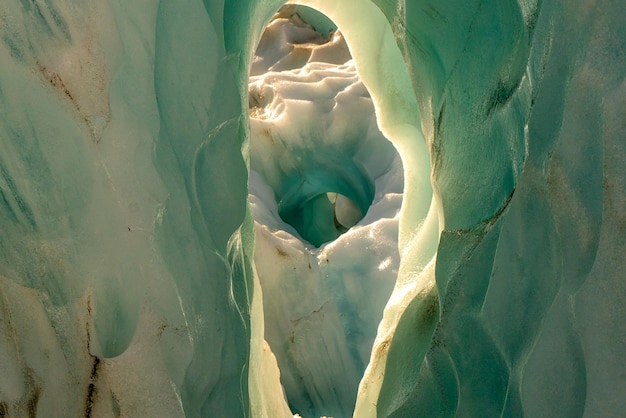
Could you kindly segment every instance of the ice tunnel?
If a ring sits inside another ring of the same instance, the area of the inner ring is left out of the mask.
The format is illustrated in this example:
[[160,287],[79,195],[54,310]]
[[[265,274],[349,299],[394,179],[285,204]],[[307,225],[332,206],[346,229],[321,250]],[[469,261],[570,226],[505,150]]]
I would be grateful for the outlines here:
[[[359,77],[344,34],[328,18],[305,6],[286,5],[275,14],[262,35],[251,65],[248,100],[250,108],[250,159],[249,198],[256,230],[254,263],[263,294],[265,338],[276,358],[286,399],[292,412],[305,416],[352,416],[359,383],[369,361],[378,326],[393,289],[399,269],[398,226],[404,182],[402,159],[392,142],[402,138],[387,139],[379,129],[371,96]],[[426,200],[421,219],[426,217],[432,193],[429,183],[411,195],[415,201]],[[424,224],[431,226],[429,256],[433,257],[437,241],[436,216]],[[427,179],[430,174],[427,149],[421,146],[423,165],[413,169]],[[331,31],[319,30],[305,20],[313,22],[319,27],[332,27]]]
[[[626,250],[626,22],[623,1],[597,0],[301,0],[292,4],[325,39],[336,24],[350,52],[353,63],[344,67],[361,80],[347,83],[343,74],[319,83],[295,108],[300,121],[267,132],[276,143],[287,133],[317,135],[310,117],[329,108],[343,109],[362,149],[335,149],[324,158],[320,147],[300,147],[297,154],[313,181],[305,187],[273,166],[281,156],[258,151],[254,128],[280,119],[281,107],[270,108],[276,96],[250,93],[249,83],[264,30],[285,0],[142,0],[122,2],[103,0],[2,0],[0,10],[0,416],[171,417],[358,417],[619,417],[626,408],[625,258]],[[331,85],[364,106],[336,106],[337,91],[325,87]],[[335,168],[331,183],[314,169],[332,161]],[[309,227],[317,217],[333,221],[325,233]],[[280,79],[274,91],[287,98],[289,84]],[[284,51],[268,48],[269,55],[284,56]],[[374,124],[360,123],[368,111]]]

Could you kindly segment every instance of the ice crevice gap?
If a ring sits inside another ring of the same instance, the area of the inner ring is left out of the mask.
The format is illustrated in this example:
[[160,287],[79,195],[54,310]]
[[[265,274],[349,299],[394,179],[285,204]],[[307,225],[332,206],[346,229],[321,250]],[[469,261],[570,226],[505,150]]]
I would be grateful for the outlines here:
[[[366,25],[348,17],[357,12],[354,5],[337,6],[324,1],[294,3],[279,10],[260,39],[259,46],[251,65],[249,98],[251,123],[249,199],[255,222],[255,271],[259,281],[254,295],[263,294],[262,313],[256,300],[253,323],[264,317],[264,352],[270,363],[276,360],[280,371],[274,370],[274,388],[282,385],[289,408],[302,416],[376,416],[374,401],[379,395],[388,349],[398,322],[407,307],[425,313],[419,326],[421,348],[426,348],[438,310],[433,266],[439,234],[439,215],[430,182],[430,159],[407,70],[390,28],[381,11],[371,4]],[[295,13],[304,10],[309,18],[326,14],[340,29],[325,40]],[[355,222],[334,234],[333,227],[339,227],[339,202]],[[304,48],[314,51],[304,60],[297,54]],[[391,43],[391,47],[371,48],[371,44]],[[324,56],[315,56],[316,48],[325,50]],[[332,107],[321,105],[331,99]],[[327,233],[315,235],[326,227]]]

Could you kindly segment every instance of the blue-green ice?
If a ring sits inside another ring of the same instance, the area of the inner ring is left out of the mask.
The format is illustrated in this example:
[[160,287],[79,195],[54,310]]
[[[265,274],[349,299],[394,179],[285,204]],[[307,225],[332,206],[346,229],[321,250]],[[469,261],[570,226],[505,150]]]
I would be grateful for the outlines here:
[[[263,41],[262,33],[285,0],[1,0],[0,5],[0,416],[77,417],[320,417],[619,417],[626,409],[626,257],[626,4],[621,0],[299,0],[296,10],[321,33],[313,36],[304,23],[290,33],[312,42],[295,50],[279,32]],[[334,47],[318,46],[329,34]]]

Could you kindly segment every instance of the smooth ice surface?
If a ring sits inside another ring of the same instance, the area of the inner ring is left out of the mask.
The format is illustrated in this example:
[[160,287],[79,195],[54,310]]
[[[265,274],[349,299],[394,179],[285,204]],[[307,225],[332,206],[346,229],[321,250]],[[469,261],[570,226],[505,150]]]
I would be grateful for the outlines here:
[[[280,0],[141,0],[122,2],[102,0],[0,1],[0,378],[0,416],[291,416],[283,395],[276,358],[264,340],[264,294],[254,268],[254,225],[247,203],[250,158],[248,84],[255,49]],[[404,198],[398,225],[399,269],[357,397],[354,417],[453,416],[560,416],[615,417],[626,411],[624,279],[626,244],[626,125],[626,19],[623,2],[607,0],[302,0],[327,15],[341,30],[374,105],[379,128],[400,152],[404,173]]]

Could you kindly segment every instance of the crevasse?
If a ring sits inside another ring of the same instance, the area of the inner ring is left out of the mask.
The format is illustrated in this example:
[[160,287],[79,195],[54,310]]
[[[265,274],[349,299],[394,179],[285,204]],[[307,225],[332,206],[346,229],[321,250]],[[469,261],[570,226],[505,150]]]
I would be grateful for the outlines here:
[[[292,416],[282,393],[275,358],[264,341],[263,298],[253,262],[254,229],[247,201],[249,165],[248,77],[254,50],[267,23],[283,1],[143,0],[128,2],[53,0],[43,2],[4,0],[0,6],[0,373],[0,416]],[[359,74],[374,103],[378,126],[402,156],[405,185],[399,224],[400,267],[355,404],[354,417],[455,416],[618,416],[625,409],[623,273],[625,245],[624,115],[626,61],[623,4],[609,1],[428,1],[313,0],[302,2],[327,15],[342,30]]]
[[[371,98],[359,77],[341,31],[335,31],[326,39],[300,16],[318,24],[325,17],[311,9],[290,5],[279,10],[263,33],[252,62],[248,101],[250,105],[250,158],[249,199],[255,222],[255,248],[254,263],[263,294],[264,335],[276,358],[287,402],[292,411],[303,416],[351,416],[354,408],[359,383],[370,359],[371,351],[384,308],[394,287],[399,265],[398,222],[403,190],[403,169],[400,157],[393,146],[378,129]],[[429,165],[421,168],[428,173]]]

